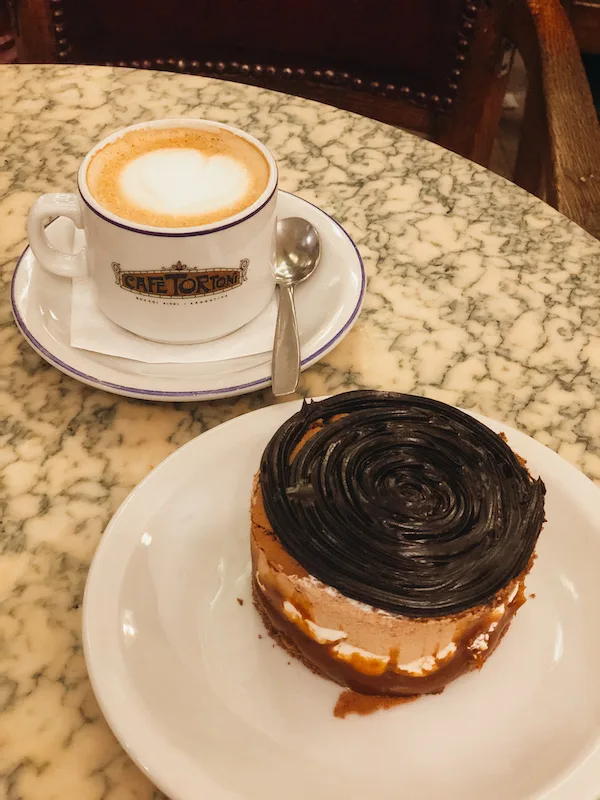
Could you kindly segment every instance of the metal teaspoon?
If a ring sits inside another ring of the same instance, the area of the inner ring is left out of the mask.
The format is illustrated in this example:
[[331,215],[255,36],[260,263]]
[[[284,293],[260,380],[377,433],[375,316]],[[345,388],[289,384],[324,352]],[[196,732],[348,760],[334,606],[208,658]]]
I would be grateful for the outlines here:
[[276,253],[274,271],[279,293],[278,311],[273,348],[272,365],[272,389],[274,396],[278,397],[293,394],[298,386],[300,372],[300,348],[294,300],[294,290],[297,285],[308,278],[318,266],[321,254],[321,244],[319,234],[315,227],[306,220],[296,217],[291,217],[277,221]]

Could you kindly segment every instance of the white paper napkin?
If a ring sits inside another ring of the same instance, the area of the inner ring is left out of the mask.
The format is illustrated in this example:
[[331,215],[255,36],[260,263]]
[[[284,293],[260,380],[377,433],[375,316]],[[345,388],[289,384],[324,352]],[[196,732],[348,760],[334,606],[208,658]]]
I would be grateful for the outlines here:
[[71,331],[70,342],[73,347],[147,363],[204,363],[226,360],[270,352],[272,348],[277,309],[274,296],[260,315],[238,331],[216,340],[199,344],[176,345],[153,342],[134,335],[109,320],[97,307],[90,278],[72,280],[71,317]]

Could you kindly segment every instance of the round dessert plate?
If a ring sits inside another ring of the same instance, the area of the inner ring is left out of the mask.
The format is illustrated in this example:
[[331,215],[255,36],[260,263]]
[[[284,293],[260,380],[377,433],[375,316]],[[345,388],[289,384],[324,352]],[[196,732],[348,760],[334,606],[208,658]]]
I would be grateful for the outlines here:
[[[76,348],[70,345],[71,297],[71,280],[50,274],[41,267],[28,247],[22,255],[14,272],[11,291],[12,311],[19,329],[31,346],[50,364],[79,381],[115,394],[157,401],[180,401],[207,400],[243,394],[270,386],[271,352],[205,363],[146,363]],[[361,308],[366,286],[365,270],[356,246],[348,234],[334,219],[312,204],[291,194],[280,191],[277,208],[278,217],[301,216],[316,226],[321,236],[322,258],[318,268],[310,279],[298,287],[296,297],[303,369],[307,368],[333,349],[347,334],[356,320]],[[60,217],[48,226],[48,237],[58,245],[65,238],[69,221]]]
[[280,424],[300,407],[296,402],[260,409],[209,431],[166,458],[127,498],[105,531],[88,576],[83,613],[85,657],[94,691],[110,726],[131,757],[172,800],[233,800],[304,800],[421,798],[459,800],[596,800],[600,795],[600,635],[597,619],[600,602],[600,490],[558,455],[521,433],[480,416],[493,430],[506,432],[511,447],[526,460],[532,473],[542,475],[547,487],[547,523],[538,543],[538,556],[527,582],[528,594],[535,594],[520,611],[500,646],[481,670],[462,677],[438,694],[363,717],[334,718],[333,710],[341,688],[311,672],[270,640],[250,599],[249,508],[252,481],[263,449]]

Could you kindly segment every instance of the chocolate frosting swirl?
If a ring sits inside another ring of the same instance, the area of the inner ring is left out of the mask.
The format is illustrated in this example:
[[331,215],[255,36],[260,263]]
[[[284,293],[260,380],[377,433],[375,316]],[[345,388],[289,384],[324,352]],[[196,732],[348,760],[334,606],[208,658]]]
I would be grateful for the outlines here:
[[490,601],[495,594],[523,571],[531,556],[544,521],[544,483],[533,479],[503,439],[474,418],[446,404],[417,396],[375,391],[354,391],[307,404],[280,427],[267,446],[261,459],[260,476],[266,515],[284,548],[312,575],[351,598],[388,611],[415,618],[451,615]]

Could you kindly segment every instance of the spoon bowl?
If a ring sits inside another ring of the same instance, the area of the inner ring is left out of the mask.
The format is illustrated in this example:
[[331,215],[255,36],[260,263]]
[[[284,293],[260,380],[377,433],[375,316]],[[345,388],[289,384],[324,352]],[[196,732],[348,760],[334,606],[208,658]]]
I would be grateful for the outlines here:
[[320,260],[321,244],[318,232],[314,226],[302,218],[292,217],[278,221],[277,228],[276,262],[274,269],[276,280],[280,282],[293,282],[297,284],[310,276],[317,266]]

